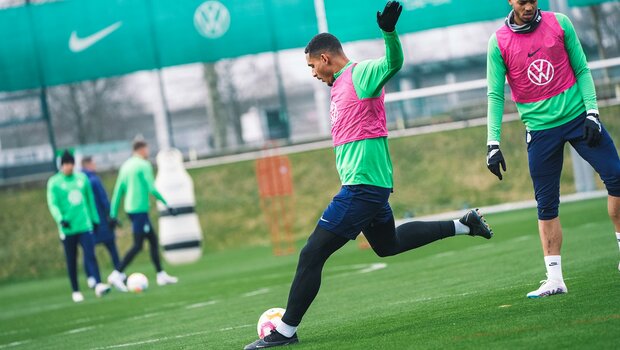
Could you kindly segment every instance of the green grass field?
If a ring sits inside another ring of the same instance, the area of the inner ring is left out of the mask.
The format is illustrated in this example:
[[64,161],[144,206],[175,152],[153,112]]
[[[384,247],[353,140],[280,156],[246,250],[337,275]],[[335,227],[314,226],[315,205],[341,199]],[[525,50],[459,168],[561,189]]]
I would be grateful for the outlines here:
[[[617,269],[619,254],[612,227],[606,215],[606,199],[563,204],[561,209],[564,227],[564,272],[569,290],[567,295],[535,300],[524,298],[527,292],[536,288],[544,273],[534,209],[488,215],[488,220],[497,234],[491,241],[469,237],[450,238],[395,257],[380,259],[370,250],[361,250],[351,242],[329,260],[324,271],[322,289],[299,329],[300,344],[293,349],[514,349],[541,349],[562,348],[617,349],[620,336],[620,274]],[[181,278],[178,285],[162,287],[154,286],[141,295],[114,292],[98,300],[91,291],[85,291],[86,302],[75,304],[71,301],[68,280],[65,276],[5,284],[0,287],[0,349],[239,349],[256,338],[256,320],[269,307],[284,307],[297,260],[296,256],[274,257],[267,246],[210,252],[197,264],[168,269]],[[153,268],[142,260],[127,272],[144,271],[154,284]],[[106,260],[104,272],[110,271]],[[362,272],[372,266],[374,271]]]
[[[502,148],[508,168],[504,181],[498,181],[486,168],[486,126],[392,139],[390,147],[394,168],[395,191],[390,200],[396,218],[401,218],[409,211],[418,216],[454,210],[468,206],[484,206],[533,199],[532,186],[528,171],[524,138],[524,127],[520,121],[503,123]],[[254,160],[190,170],[195,185],[196,207],[204,233],[204,246],[207,253],[228,249],[269,244],[269,230],[259,204]],[[64,273],[64,259],[56,228],[47,209],[45,182],[0,188],[0,284],[33,278],[54,277]],[[311,232],[318,218],[340,186],[336,170],[333,150],[327,148],[291,155],[295,193],[295,200],[293,232],[297,239],[305,237]],[[620,105],[600,109],[605,124],[619,147],[620,125]],[[562,194],[575,193],[571,159],[567,148],[561,184]],[[118,231],[118,244],[122,252],[127,250],[132,240],[128,224]],[[102,174],[104,183],[110,194],[114,184],[116,172]],[[151,217],[157,226],[157,215],[153,208]],[[121,214],[121,219],[127,222],[126,216]]]

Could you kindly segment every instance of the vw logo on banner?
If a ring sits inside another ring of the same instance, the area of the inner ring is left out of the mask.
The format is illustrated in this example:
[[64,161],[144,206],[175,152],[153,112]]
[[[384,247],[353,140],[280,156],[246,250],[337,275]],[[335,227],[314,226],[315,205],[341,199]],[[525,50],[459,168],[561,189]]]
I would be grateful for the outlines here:
[[206,1],[197,8],[194,15],[194,24],[197,31],[204,37],[211,39],[219,38],[225,34],[229,28],[230,24],[230,14],[227,8],[223,4],[218,1]]
[[539,59],[531,63],[528,69],[528,77],[532,83],[536,85],[541,86],[545,85],[549,83],[553,80],[554,74],[554,68],[552,64],[548,61],[543,59]]

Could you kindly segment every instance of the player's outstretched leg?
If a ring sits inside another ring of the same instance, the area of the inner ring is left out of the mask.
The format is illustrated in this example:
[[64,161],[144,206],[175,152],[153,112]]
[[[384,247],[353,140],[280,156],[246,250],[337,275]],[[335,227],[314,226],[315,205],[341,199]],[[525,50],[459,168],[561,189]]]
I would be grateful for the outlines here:
[[482,215],[478,209],[471,209],[458,221],[470,228],[469,236],[480,236],[488,239],[492,238],[493,234],[491,229]]

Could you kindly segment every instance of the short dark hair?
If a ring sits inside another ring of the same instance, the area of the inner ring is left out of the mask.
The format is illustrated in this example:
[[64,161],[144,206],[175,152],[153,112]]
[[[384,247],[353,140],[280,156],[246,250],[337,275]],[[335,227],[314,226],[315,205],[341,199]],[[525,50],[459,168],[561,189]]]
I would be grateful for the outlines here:
[[82,167],[86,166],[86,165],[91,163],[93,161],[93,157],[91,156],[83,156],[81,162]]
[[136,151],[143,148],[148,146],[147,142],[143,140],[138,140],[133,142],[133,151]]
[[305,48],[305,53],[311,56],[319,55],[325,52],[334,53],[342,53],[343,49],[341,44],[339,40],[333,35],[329,33],[320,33],[312,38]]
[[68,149],[66,151],[65,149],[61,156],[61,161],[60,163],[61,165],[66,164],[75,164],[75,159],[74,157]]

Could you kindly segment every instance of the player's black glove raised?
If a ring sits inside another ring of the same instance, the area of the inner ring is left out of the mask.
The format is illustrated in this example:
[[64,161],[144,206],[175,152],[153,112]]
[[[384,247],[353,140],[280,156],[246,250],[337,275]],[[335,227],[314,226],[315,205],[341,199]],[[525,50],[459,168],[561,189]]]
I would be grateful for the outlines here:
[[379,26],[383,31],[388,32],[394,32],[396,24],[402,11],[402,5],[397,1],[388,1],[382,13],[378,11],[377,14],[377,22]]
[[506,164],[504,158],[500,149],[498,145],[487,145],[487,166],[489,170],[501,180],[504,179],[500,170],[500,164],[504,172],[506,171]]
[[583,137],[589,147],[595,147],[599,145],[602,137],[602,129],[598,113],[592,112],[588,112],[584,125]]
[[69,229],[71,226],[69,222],[65,220],[61,220],[60,223],[61,227],[67,229]]

